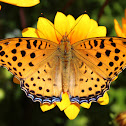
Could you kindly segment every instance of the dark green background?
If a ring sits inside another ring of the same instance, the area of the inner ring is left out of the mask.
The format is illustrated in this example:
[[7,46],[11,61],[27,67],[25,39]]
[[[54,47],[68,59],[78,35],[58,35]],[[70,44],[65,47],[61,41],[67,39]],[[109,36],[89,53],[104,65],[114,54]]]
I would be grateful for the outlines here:
[[[111,88],[108,92],[110,99],[109,105],[102,106],[97,103],[93,103],[89,110],[82,108],[79,114],[75,120],[71,121],[65,116],[64,112],[62,112],[56,107],[53,109],[44,113],[40,110],[39,103],[33,103],[30,99],[26,97],[24,92],[20,90],[20,86],[13,83],[12,80],[12,76],[6,69],[0,68],[0,126],[46,126],[87,126],[118,126],[115,122],[115,117],[121,112],[126,111],[126,69],[121,73],[116,81],[112,83]],[[126,5],[126,0],[110,0],[106,1],[106,6],[104,7],[105,0],[63,0],[65,1],[59,0],[41,0],[41,3],[31,8],[20,8],[12,5],[1,3],[2,9],[0,12],[0,39],[11,37],[16,37],[21,36],[21,30],[26,27],[30,26],[31,27],[36,27],[37,20],[39,16],[43,13],[44,17],[48,18],[49,20],[53,21],[55,15],[58,10],[66,14],[72,14],[76,19],[80,15],[86,12],[92,18],[99,21],[99,25],[107,26],[107,36],[116,36],[114,28],[114,18],[116,18],[121,25],[121,20],[124,16],[124,12]],[[99,15],[101,15],[99,19]]]

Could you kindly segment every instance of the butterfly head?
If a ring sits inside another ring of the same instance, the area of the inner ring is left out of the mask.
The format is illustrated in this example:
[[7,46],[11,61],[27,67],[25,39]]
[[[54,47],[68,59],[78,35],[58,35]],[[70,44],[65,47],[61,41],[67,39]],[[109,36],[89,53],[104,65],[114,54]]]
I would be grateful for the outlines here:
[[68,35],[67,34],[63,35],[63,36],[61,40],[61,44],[63,42],[70,42],[68,38]]

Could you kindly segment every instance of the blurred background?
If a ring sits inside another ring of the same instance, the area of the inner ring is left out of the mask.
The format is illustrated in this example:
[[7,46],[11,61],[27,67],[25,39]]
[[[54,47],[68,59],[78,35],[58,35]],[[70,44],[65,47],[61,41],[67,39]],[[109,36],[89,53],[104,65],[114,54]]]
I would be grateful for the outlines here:
[[[118,126],[115,121],[115,117],[121,112],[126,111],[126,69],[119,75],[118,79],[111,84],[111,88],[108,92],[110,99],[109,105],[102,106],[97,103],[92,103],[91,107],[89,110],[81,108],[80,112],[76,119],[70,121],[63,112],[62,112],[56,107],[53,109],[44,113],[40,110],[39,103],[33,103],[31,99],[27,98],[24,92],[21,90],[19,85],[13,83],[12,79],[13,75],[11,75],[5,68],[0,68],[0,126],[36,126],[44,125],[51,126],[109,126]],[[41,3],[33,7],[27,8],[21,8],[11,5],[3,3],[0,3],[2,5],[2,9],[0,12],[0,39],[13,37],[17,37],[21,36],[21,32],[24,28],[29,26],[37,28],[36,27],[38,17],[40,17],[42,12],[44,16],[53,22],[54,17],[57,11],[60,11],[66,14],[72,14],[76,19],[80,15],[86,12],[93,19],[99,22],[99,25],[107,26],[107,36],[116,36],[114,28],[114,19],[117,19],[121,26],[121,21],[124,16],[124,11],[126,7],[126,1],[124,0],[65,0],[64,1],[58,0],[41,0]]]

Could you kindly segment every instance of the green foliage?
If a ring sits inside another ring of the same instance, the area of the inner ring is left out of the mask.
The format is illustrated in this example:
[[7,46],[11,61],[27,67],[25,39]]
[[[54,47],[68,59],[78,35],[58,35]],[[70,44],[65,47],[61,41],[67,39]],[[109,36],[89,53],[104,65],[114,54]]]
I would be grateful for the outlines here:
[[[106,106],[102,106],[97,103],[93,103],[89,110],[82,108],[78,116],[75,120],[71,121],[67,118],[63,112],[62,112],[56,107],[53,109],[44,113],[40,110],[39,103],[33,103],[30,99],[26,97],[24,92],[20,90],[19,85],[12,83],[12,76],[5,68],[0,68],[0,126],[35,126],[33,125],[39,126],[41,125],[54,126],[107,126],[111,125],[111,126],[115,125],[115,117],[121,112],[126,110],[126,70],[122,72],[117,80],[111,84],[111,89],[108,91],[110,99],[110,103]],[[103,0],[87,0],[89,1],[83,0],[63,0],[65,1],[57,0],[41,0],[41,3],[31,8],[22,8],[16,7],[12,5],[1,3],[2,9],[0,12],[0,38],[2,39],[6,37],[17,37],[21,36],[21,32],[24,27],[36,27],[36,23],[39,16],[43,13],[44,17],[48,18],[49,20],[53,21],[55,15],[57,11],[65,12],[63,13],[67,14],[71,14],[76,18],[80,15],[86,11],[89,16],[94,19],[98,21],[98,16],[103,5],[105,1]],[[121,25],[121,20],[124,15],[124,10],[126,6],[126,0],[109,0],[109,2],[105,8],[101,16],[99,21],[99,25],[106,26],[108,31],[106,36],[116,36],[114,28],[114,19],[116,18]],[[25,12],[24,13],[25,19],[24,18],[25,26],[22,25],[22,18],[21,11]]]

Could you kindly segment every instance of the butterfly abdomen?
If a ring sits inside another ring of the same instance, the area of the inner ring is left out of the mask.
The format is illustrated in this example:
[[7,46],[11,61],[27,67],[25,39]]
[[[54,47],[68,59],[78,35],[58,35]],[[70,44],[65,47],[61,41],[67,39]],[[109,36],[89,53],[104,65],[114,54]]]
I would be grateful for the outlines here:
[[62,86],[63,92],[67,92],[68,90],[68,86],[70,82],[70,73],[69,75],[70,71],[70,61],[72,57],[71,52],[71,46],[69,41],[64,41],[62,42],[61,42],[59,50],[60,52],[60,57],[62,64],[62,74],[61,72],[62,76],[61,74],[62,78]]

